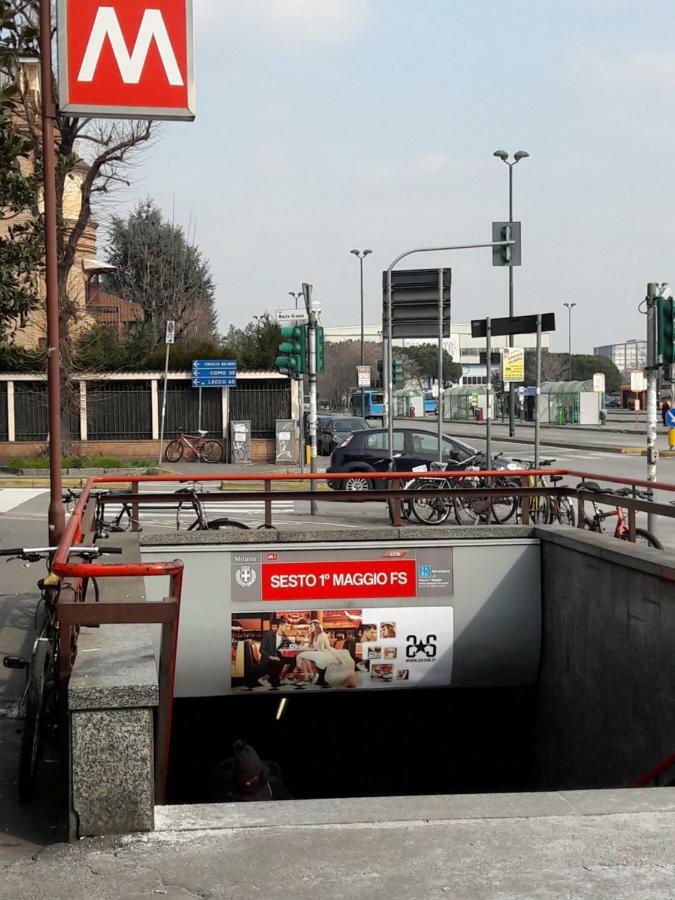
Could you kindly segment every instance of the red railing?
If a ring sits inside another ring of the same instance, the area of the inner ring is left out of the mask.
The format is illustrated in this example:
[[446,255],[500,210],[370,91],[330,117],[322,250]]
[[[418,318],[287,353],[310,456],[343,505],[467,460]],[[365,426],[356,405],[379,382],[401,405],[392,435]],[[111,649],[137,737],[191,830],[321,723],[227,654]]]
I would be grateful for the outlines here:
[[672,767],[675,767],[675,752],[666,757],[652,769],[639,778],[632,782],[631,787],[636,788],[644,787],[653,782],[662,774]]

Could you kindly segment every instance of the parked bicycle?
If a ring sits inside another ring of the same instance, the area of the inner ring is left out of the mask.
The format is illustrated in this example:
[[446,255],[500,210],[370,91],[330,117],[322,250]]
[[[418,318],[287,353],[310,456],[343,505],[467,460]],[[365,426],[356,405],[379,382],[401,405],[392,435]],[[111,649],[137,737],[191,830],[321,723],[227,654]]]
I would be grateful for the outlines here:
[[189,434],[180,429],[178,438],[168,444],[165,451],[165,461],[172,463],[178,462],[186,453],[200,462],[213,463],[222,462],[224,454],[224,446],[222,441],[214,439],[206,439],[208,431],[200,430],[195,434]]
[[[46,561],[48,572],[46,577],[38,581],[40,596],[35,612],[35,636],[30,659],[8,655],[3,658],[3,666],[9,669],[23,669],[26,673],[26,684],[19,706],[19,716],[23,712],[24,723],[20,752],[18,789],[20,798],[25,801],[33,797],[43,742],[56,736],[59,722],[58,666],[59,658],[59,625],[57,615],[57,607],[60,594],[65,587],[58,576],[50,571],[56,547],[46,548],[16,548],[0,550],[0,556],[23,560],[29,564],[42,560]],[[70,549],[70,555],[91,561],[104,554],[122,554],[122,548],[109,547],[105,548],[75,546]],[[89,582],[93,585],[98,600],[98,586],[94,578],[83,581],[79,599],[85,600]]]
[[[552,524],[556,522],[562,525],[573,526],[577,523],[573,504],[567,496],[539,495],[528,497],[528,516],[531,521],[537,524]],[[528,480],[528,487],[543,487],[554,486],[563,480],[563,475],[529,475]],[[522,465],[524,469],[533,470],[536,462],[532,459],[520,459],[514,458],[514,462]],[[538,468],[550,467],[557,460],[553,458],[539,460]],[[517,521],[522,522],[522,501],[518,503]]]
[[[614,537],[626,541],[630,540],[630,530],[627,516],[622,506],[618,505],[612,510],[602,510],[599,504],[592,495],[599,492],[610,494],[620,497],[634,497],[647,500],[652,500],[651,494],[647,491],[627,487],[614,490],[601,488],[595,481],[583,481],[577,486],[578,490],[589,491],[594,516],[583,515],[583,527],[595,532],[601,533],[605,531],[604,523],[607,519],[616,517],[617,521],[614,531]],[[635,528],[635,542],[652,548],[662,550],[663,546],[657,537],[646,529]]]

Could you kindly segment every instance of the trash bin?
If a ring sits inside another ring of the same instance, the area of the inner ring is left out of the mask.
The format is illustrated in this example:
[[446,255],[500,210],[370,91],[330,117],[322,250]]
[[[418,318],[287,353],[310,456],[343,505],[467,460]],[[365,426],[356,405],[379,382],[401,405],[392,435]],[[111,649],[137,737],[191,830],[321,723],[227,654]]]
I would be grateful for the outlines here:
[[477,408],[476,411],[476,420],[482,422],[484,419],[484,410],[481,408]]

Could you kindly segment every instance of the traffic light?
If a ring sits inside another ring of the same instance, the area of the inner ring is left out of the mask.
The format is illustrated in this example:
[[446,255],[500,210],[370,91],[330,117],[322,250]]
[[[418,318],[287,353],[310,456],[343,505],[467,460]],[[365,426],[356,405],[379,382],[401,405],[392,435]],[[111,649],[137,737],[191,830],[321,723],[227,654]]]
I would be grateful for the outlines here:
[[394,359],[392,363],[392,379],[394,384],[400,384],[403,380],[403,364],[402,360],[398,359]]
[[285,339],[279,346],[280,355],[276,357],[275,364],[281,373],[290,375],[301,374],[307,371],[307,348],[306,331],[304,326],[281,327],[281,336]]
[[316,326],[316,372],[319,373],[324,371],[325,354],[324,351],[324,328],[321,326]]
[[675,302],[672,297],[665,297],[661,296],[656,299],[657,305],[658,327],[658,362],[663,368],[663,373],[666,380],[671,381],[672,367],[675,363]]
[[378,383],[381,386],[383,386],[383,360],[377,360]]
[[521,266],[521,222],[492,222],[492,242],[496,242],[514,240],[514,245],[493,247],[493,266]]

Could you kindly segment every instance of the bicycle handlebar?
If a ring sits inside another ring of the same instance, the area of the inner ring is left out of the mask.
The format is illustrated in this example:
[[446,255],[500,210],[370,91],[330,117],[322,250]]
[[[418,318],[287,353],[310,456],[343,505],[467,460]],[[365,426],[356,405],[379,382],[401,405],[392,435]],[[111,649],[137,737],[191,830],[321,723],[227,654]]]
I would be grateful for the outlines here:
[[[13,557],[22,559],[26,561],[36,561],[42,558],[52,558],[57,548],[55,547],[39,548],[18,548],[0,549],[0,557]],[[75,545],[68,550],[70,555],[82,556],[89,559],[97,558],[102,555],[121,555],[124,549],[120,547],[111,547],[101,548],[97,546],[87,547]]]

